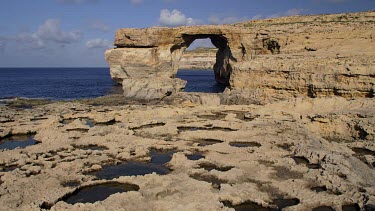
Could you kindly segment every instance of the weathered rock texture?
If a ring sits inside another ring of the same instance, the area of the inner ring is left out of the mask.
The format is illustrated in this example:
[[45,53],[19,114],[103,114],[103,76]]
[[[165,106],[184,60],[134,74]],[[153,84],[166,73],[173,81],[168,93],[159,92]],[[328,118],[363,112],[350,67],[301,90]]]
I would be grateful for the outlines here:
[[217,49],[213,48],[196,48],[198,49],[191,50],[187,50],[184,52],[182,57],[179,63],[179,69],[185,69],[204,70],[208,70],[208,69],[212,70],[216,61],[216,55]]
[[123,79],[132,80],[138,80],[142,78],[173,78],[179,68],[179,63],[185,49],[196,39],[209,38],[218,49],[214,68],[216,81],[231,86],[227,93],[229,98],[233,95],[237,102],[241,102],[241,96],[265,99],[264,102],[298,96],[308,96],[312,97],[337,95],[350,98],[355,97],[374,97],[375,84],[375,12],[312,16],[301,16],[245,22],[233,25],[181,27],[173,28],[121,29],[117,31],[114,44],[117,48],[106,51],[106,59],[110,65],[112,78],[121,84]]
[[[0,145],[5,137],[19,134],[36,133],[35,138],[40,143],[22,149],[0,150],[0,210],[94,210],[232,210],[228,206],[250,202],[266,208],[281,208],[273,201],[283,199],[293,199],[298,202],[291,205],[284,210],[309,210],[321,206],[328,206],[341,211],[347,204],[363,210],[372,210],[375,204],[375,109],[375,101],[371,99],[346,100],[340,97],[324,98],[298,98],[266,105],[218,105],[165,105],[89,106],[77,103],[61,102],[24,110],[0,106]],[[128,176],[120,174],[111,179],[100,179],[91,173],[110,165],[123,164],[150,160],[149,152],[152,148],[163,149],[176,149],[168,165],[173,171],[166,175],[151,174]],[[80,189],[95,184],[104,184],[110,182],[129,183],[139,186],[139,191],[112,194],[108,198],[92,203],[69,204],[62,199]],[[194,160],[188,157],[197,152],[204,156]]]
[[154,99],[156,98],[161,99],[166,96],[170,96],[173,93],[177,91],[183,90],[187,82],[180,79],[175,79],[159,77],[153,78],[141,78],[136,80],[128,79],[123,79],[123,89],[125,94],[129,97],[134,97],[143,99],[148,100]]

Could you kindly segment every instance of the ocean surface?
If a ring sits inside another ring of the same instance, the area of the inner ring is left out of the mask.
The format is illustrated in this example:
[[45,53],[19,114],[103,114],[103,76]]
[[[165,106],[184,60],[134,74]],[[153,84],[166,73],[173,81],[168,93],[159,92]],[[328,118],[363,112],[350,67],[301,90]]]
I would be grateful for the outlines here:
[[[120,85],[113,82],[110,77],[109,68],[0,68],[0,99],[17,97],[34,98],[43,98],[57,100],[79,99],[96,97],[123,92]],[[194,71],[192,70],[179,70],[177,77],[188,81],[185,92],[221,92],[226,88],[215,83],[213,71],[207,70]]]
[[219,93],[224,91],[225,87],[224,85],[218,84],[215,80],[214,71],[212,70],[179,70],[176,76],[176,77],[187,81],[187,83],[185,87],[185,91],[188,92],[196,92],[215,93]]
[[109,73],[109,68],[0,68],[0,98],[22,97],[31,98],[44,98],[57,100],[66,99],[76,99],[102,96],[110,93],[116,90],[116,83],[112,82]]

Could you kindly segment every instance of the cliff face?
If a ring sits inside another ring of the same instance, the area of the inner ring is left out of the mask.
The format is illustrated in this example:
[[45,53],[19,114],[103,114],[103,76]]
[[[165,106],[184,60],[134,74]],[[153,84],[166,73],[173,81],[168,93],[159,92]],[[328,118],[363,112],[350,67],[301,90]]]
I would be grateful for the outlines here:
[[335,95],[349,98],[356,97],[374,97],[375,83],[375,12],[368,12],[364,13],[358,13],[312,16],[287,17],[283,18],[257,21],[252,21],[236,24],[252,30],[264,30],[274,38],[280,46],[280,54],[274,55],[254,55],[251,59],[236,65],[231,75],[231,85],[237,90],[242,90],[242,94],[245,92],[259,96],[264,96],[266,100],[283,99],[298,96],[305,96],[314,97]]
[[189,69],[202,70],[206,69],[208,70],[212,70],[214,65],[216,61],[216,54],[218,49],[212,48],[197,48],[199,49],[190,50],[186,50],[183,54],[181,59],[179,63],[179,69]]
[[[224,94],[226,103],[248,103],[254,99],[266,102],[298,96],[307,96],[311,97],[336,95],[350,98],[355,97],[373,97],[375,88],[375,12],[357,13],[311,16],[299,16],[246,22],[233,25],[181,27],[175,28],[121,29],[116,32],[115,44],[118,48],[106,51],[106,58],[110,65],[112,78],[120,83],[125,79],[133,81],[131,89],[142,89],[143,95],[149,99],[160,98],[181,91],[174,87],[181,87],[179,81],[173,79],[179,67],[183,53],[186,49],[195,39],[210,38],[212,42],[218,49],[214,68],[216,81],[231,86]],[[160,81],[167,80],[169,85],[161,88],[149,86],[149,82],[156,79]],[[128,95],[130,87],[123,82],[125,96],[138,98],[137,94]],[[150,94],[145,88],[159,90]]]

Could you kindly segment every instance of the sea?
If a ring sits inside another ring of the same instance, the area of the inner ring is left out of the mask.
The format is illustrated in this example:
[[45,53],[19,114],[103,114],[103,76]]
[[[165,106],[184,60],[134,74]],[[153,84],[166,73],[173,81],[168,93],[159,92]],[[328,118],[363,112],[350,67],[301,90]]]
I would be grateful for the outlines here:
[[[30,98],[38,98],[56,100],[71,100],[76,99],[91,98],[113,94],[118,94],[122,93],[121,85],[116,84],[110,79],[109,68],[0,68],[0,99],[8,99],[17,97]],[[185,92],[195,92],[218,93],[224,91],[225,87],[215,82],[214,73],[212,70],[179,70],[176,77],[187,81]]]

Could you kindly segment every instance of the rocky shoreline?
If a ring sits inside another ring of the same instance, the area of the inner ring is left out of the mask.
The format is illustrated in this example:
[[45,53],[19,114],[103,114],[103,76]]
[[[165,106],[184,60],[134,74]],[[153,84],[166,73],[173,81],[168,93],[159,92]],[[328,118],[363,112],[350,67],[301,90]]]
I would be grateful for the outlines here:
[[[375,12],[360,13],[292,17],[246,22],[233,25],[138,29],[121,29],[116,32],[115,49],[106,51],[106,59],[110,63],[112,79],[123,85],[124,95],[114,95],[71,101],[49,101],[33,99],[5,100],[0,108],[0,210],[247,210],[375,210],[375,139],[374,62],[375,52],[373,43]],[[186,81],[174,78],[183,52],[194,39],[210,38],[218,50],[214,68],[216,80],[229,86],[223,93],[217,94],[183,92]]]
[[[113,105],[109,98],[97,106],[89,105],[94,102],[55,102],[50,104],[33,106],[30,110],[7,106],[0,106],[0,135],[2,144],[21,135],[31,136],[35,143],[24,148],[0,150],[0,202],[2,210],[38,210],[42,209],[61,210],[123,209],[130,210],[171,210],[177,207],[183,210],[227,210],[240,206],[257,207],[271,210],[283,207],[289,210],[310,210],[314,208],[325,206],[340,210],[347,207],[373,210],[375,202],[374,166],[375,138],[375,102],[371,99],[348,100],[340,97],[326,98],[298,98],[265,105],[207,105],[188,103],[173,105],[161,102],[157,104]],[[88,189],[108,186],[120,188],[125,185],[124,191],[110,195],[93,203],[79,203],[71,197],[79,197],[80,191],[88,191],[86,195],[91,196]],[[132,173],[135,166],[145,172],[128,175],[121,171],[122,165]],[[100,176],[114,166],[120,168],[104,180]],[[166,160],[156,166],[157,161],[152,155],[154,149]],[[150,165],[159,170],[152,170],[160,174],[147,172]],[[159,172],[161,168],[168,168],[166,173]]]

